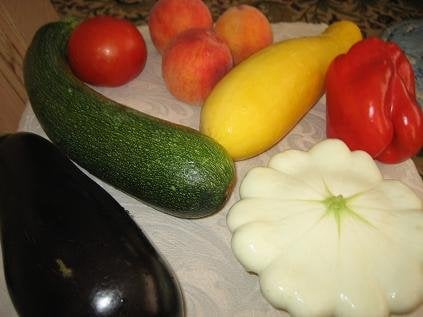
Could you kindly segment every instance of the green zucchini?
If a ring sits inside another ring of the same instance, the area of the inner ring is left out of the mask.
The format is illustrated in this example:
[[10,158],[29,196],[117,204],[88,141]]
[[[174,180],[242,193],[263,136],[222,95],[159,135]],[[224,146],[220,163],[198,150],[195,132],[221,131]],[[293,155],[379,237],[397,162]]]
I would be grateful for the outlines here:
[[210,138],[193,129],[153,117],[111,100],[93,90],[74,76],[67,62],[66,53],[68,39],[72,31],[78,24],[72,19],[45,24],[37,31],[27,51],[24,62],[24,80],[31,105],[37,118],[49,139],[76,163],[98,178],[139,199],[154,208],[177,217],[188,218],[199,218],[213,214],[222,208],[232,190],[235,179],[235,170],[233,161],[223,147]]

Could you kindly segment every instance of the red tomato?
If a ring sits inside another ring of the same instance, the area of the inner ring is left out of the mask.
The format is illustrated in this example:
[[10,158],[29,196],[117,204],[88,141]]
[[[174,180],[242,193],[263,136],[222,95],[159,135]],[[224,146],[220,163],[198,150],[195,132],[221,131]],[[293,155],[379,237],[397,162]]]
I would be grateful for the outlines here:
[[75,75],[80,79],[92,85],[105,86],[116,86],[123,85],[137,76],[144,68],[147,56],[147,52],[145,42],[143,36],[133,24],[128,21],[107,16],[97,16],[86,20],[76,27],[70,37],[68,44],[68,61]]

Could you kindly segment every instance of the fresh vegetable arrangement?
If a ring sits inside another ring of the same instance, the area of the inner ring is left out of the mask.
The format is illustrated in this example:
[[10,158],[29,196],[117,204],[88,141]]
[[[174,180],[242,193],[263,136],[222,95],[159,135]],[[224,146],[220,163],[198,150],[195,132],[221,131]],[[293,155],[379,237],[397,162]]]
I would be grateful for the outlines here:
[[227,220],[229,227],[233,234],[232,241],[233,252],[245,269],[258,274],[263,295],[275,307],[287,310],[293,316],[358,316],[386,316],[390,313],[405,313],[417,307],[423,300],[423,203],[414,192],[399,181],[384,180],[373,159],[364,151],[350,151],[342,140],[328,139],[317,144],[308,152],[288,150],[274,156],[266,167],[254,167],[243,180],[240,189],[241,200],[230,209]]
[[327,125],[327,137],[342,139],[352,149],[366,150],[373,158],[385,163],[397,163],[405,160],[417,154],[423,145],[423,113],[416,100],[414,71],[404,52],[394,42],[386,42],[377,38],[370,38],[359,42],[352,47],[348,53],[338,56],[329,67],[326,83]]
[[92,174],[152,206],[157,209],[178,217],[191,218],[203,217],[214,213],[221,209],[231,192],[235,176],[233,161],[222,146],[195,130],[150,116],[108,99],[91,89],[73,75],[66,60],[66,50],[69,37],[76,26],[72,21],[61,21],[44,25],[36,34],[26,54],[24,66],[25,83],[32,108],[39,122],[50,139],[73,160]]
[[[206,26],[195,31],[214,36],[210,12],[201,0],[159,0],[149,24],[149,31],[162,61],[162,77],[170,92],[176,97],[169,84],[177,84],[182,94],[176,99],[203,104],[199,131],[150,116],[100,95],[85,84],[118,86],[140,74],[145,65],[147,53],[142,36],[133,25],[108,17],[98,17],[82,22],[67,20],[45,25],[36,34],[27,52],[24,67],[25,84],[34,113],[49,138],[69,158],[94,175],[152,207],[177,217],[198,218],[212,215],[223,208],[235,184],[235,160],[248,159],[264,152],[285,137],[327,90],[327,138],[307,152],[288,150],[273,157],[267,167],[255,167],[247,174],[240,187],[241,200],[230,209],[226,222],[233,234],[232,250],[245,269],[259,275],[263,295],[275,307],[287,310],[293,316],[378,316],[407,312],[418,306],[423,299],[423,203],[412,190],[396,180],[384,180],[372,158],[389,163],[400,162],[417,153],[423,142],[422,113],[415,100],[413,72],[404,54],[394,45],[375,39],[363,40],[358,26],[348,20],[332,24],[319,36],[296,38],[279,42],[258,51],[250,45],[265,39],[267,24],[253,36],[250,31],[238,35],[230,29],[233,21],[256,26],[257,9],[244,7],[233,10],[237,14],[222,24],[228,35],[227,43],[244,44],[239,54],[250,52],[221,79],[216,70],[226,63],[232,64],[229,48],[219,39],[219,46],[210,45],[210,36],[190,37],[193,25]],[[123,285],[130,302],[108,307],[121,315],[183,315],[183,303],[177,281],[147,239],[118,204],[85,177],[48,142],[29,133],[0,137],[0,179],[13,182],[11,188],[0,185],[0,226],[9,288],[14,302],[22,317],[35,312],[40,316],[82,316],[93,304],[97,282],[112,274],[110,285]],[[144,270],[159,287],[155,293],[133,276]],[[46,280],[46,292],[28,298],[42,282]],[[114,60],[103,59],[108,48],[116,48]],[[160,311],[147,311],[150,297]],[[131,50],[122,52],[123,41],[126,35]],[[128,248],[138,251],[136,258],[129,258]],[[25,229],[31,239],[20,235],[17,227]],[[52,306],[38,304],[54,298]],[[78,297],[70,297],[79,284]],[[183,48],[170,55],[177,44]],[[224,52],[225,59],[212,58]],[[94,316],[110,313],[97,310]],[[91,54],[98,49],[102,56]],[[130,63],[116,68],[119,62]],[[19,189],[18,182],[27,184]],[[52,174],[45,172],[51,166]]]
[[135,316],[184,316],[184,305],[182,295],[178,282],[168,266],[126,211],[104,190],[69,161],[54,145],[37,135],[29,133],[18,133],[0,137],[0,231],[5,275],[10,295],[17,311],[21,317],[35,317],[58,316],[64,317]]

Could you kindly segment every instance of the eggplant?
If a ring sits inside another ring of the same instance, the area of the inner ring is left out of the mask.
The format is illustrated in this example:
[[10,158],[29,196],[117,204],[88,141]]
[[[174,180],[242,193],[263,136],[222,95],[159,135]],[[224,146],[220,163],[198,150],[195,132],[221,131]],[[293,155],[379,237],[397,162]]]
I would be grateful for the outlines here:
[[21,317],[36,317],[159,316],[184,316],[184,303],[181,288],[171,267],[158,252],[124,208],[103,189],[86,175],[48,140],[32,133],[18,132],[0,137],[0,231],[6,284],[15,309]]

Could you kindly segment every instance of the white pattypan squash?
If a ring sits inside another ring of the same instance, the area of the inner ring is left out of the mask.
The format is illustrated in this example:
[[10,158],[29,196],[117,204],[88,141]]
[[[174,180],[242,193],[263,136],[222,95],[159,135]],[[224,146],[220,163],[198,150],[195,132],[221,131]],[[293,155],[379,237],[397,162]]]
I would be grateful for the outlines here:
[[257,167],[250,170],[242,182],[240,189],[241,199],[229,211],[227,222],[232,234],[232,248],[236,257],[246,269],[259,275],[262,294],[275,307],[286,310],[293,316],[311,317],[315,316],[364,317],[387,316],[391,313],[404,313],[416,308],[423,300],[423,206],[421,199],[408,187],[396,180],[384,180],[376,164],[368,154],[362,151],[351,152],[341,140],[327,139],[317,144],[308,152],[289,150],[275,155],[270,161],[268,167]]

